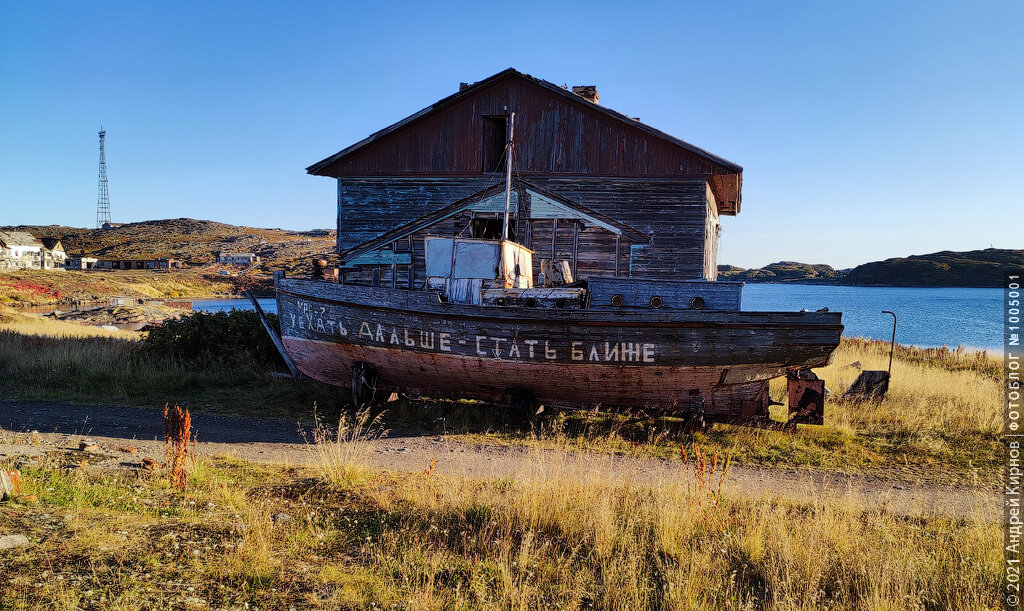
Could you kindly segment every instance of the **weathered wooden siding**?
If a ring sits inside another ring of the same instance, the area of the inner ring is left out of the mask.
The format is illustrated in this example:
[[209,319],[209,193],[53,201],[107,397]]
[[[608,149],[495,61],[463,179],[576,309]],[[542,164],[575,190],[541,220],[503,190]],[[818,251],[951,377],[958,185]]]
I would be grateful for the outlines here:
[[[655,295],[663,300],[662,309],[691,309],[691,301],[695,296],[704,300],[704,310],[713,311],[740,311],[743,282],[672,281],[642,280],[623,278],[594,277],[589,279],[589,288],[591,296],[591,309],[643,308],[651,308],[650,301]],[[611,299],[618,294],[623,300],[622,306],[614,306]]]
[[390,177],[370,179],[345,178],[338,180],[337,244],[339,252],[344,251],[435,210],[465,198],[493,183],[489,177],[443,178],[409,178]]
[[[617,220],[649,236],[649,244],[633,244],[627,271],[633,277],[658,278],[683,280],[703,278],[704,231],[706,210],[705,203],[705,180],[669,180],[570,178],[541,177],[532,179],[535,184]],[[624,244],[621,249],[630,257],[630,245]]]
[[454,101],[441,112],[426,113],[418,119],[321,169],[317,173],[330,176],[435,175],[470,175],[483,173],[484,117],[515,112],[516,168],[522,175],[557,174],[604,176],[703,176],[735,173],[735,169],[727,167],[657,136],[635,124],[608,115],[580,100],[550,91],[530,81],[509,75],[481,91]]
[[[425,277],[425,261],[424,240],[426,236],[445,236],[470,235],[466,230],[470,219],[469,215],[458,215],[435,224],[397,242],[397,252],[411,254],[413,279],[411,286],[409,281],[410,268],[406,265],[398,265],[394,269],[389,265],[382,265],[379,271],[380,285],[392,286],[392,271],[395,278],[394,286],[403,287],[422,288]],[[612,276],[616,275],[615,256],[615,234],[597,227],[587,227],[577,232],[577,262],[576,278],[586,278],[592,276]],[[533,279],[537,279],[541,270],[541,259],[551,259],[551,236],[554,223],[551,219],[538,219],[531,222],[535,254],[533,258]],[[560,220],[558,226],[557,254],[555,258],[573,262],[573,221]],[[362,266],[345,271],[345,281],[363,284],[373,284],[375,266]],[[620,275],[628,274],[628,240],[620,239],[620,263],[618,269]]]
[[[649,243],[643,245],[620,239],[620,276],[692,280],[705,277],[705,247],[707,223],[706,181],[694,180],[535,177],[532,182],[542,188],[616,220],[649,236]],[[493,182],[477,177],[454,178],[363,177],[339,179],[338,216],[338,248],[344,251],[394,228],[466,197],[489,186]],[[615,235],[597,228],[587,227],[577,235],[578,275],[615,275]],[[534,259],[537,267],[541,258],[550,258],[553,220],[538,219],[531,222],[528,245],[539,254]],[[561,219],[559,223],[556,258],[572,260],[573,244],[572,221]],[[461,215],[442,222],[440,235],[454,235],[465,227],[468,217]]]

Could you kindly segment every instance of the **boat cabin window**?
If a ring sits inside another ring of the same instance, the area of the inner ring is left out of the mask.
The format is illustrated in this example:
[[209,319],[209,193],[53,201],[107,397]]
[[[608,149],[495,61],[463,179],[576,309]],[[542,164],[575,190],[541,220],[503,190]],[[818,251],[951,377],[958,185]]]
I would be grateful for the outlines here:
[[482,124],[483,130],[482,153],[483,157],[482,172],[491,173],[503,170],[504,153],[507,142],[507,118],[503,116],[484,116]]

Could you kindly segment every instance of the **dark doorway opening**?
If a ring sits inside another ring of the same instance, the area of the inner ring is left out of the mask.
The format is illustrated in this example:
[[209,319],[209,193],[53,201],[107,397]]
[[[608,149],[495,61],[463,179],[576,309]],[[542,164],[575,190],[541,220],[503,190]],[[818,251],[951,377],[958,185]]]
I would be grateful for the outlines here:
[[483,135],[482,150],[483,162],[482,172],[489,173],[503,170],[504,153],[507,142],[507,118],[503,116],[483,116]]

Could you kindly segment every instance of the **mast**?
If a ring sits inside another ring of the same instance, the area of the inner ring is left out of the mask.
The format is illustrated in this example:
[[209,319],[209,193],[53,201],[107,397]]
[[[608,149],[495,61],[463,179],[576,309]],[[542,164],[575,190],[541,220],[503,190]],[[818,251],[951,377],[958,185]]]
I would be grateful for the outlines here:
[[504,216],[503,227],[501,239],[507,241],[509,233],[509,218],[511,198],[511,180],[514,126],[514,112],[509,114],[508,125],[508,139],[506,151],[506,192]]
[[107,172],[105,157],[105,131],[102,127],[98,133],[99,139],[99,169],[98,192],[97,217],[97,229],[102,228],[103,225],[111,222]]

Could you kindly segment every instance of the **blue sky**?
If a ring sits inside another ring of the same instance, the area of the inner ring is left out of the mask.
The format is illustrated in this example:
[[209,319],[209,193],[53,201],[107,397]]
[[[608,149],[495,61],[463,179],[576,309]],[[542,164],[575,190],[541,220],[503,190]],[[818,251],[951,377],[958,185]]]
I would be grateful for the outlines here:
[[949,249],[1024,248],[1020,224],[1008,222],[1021,205],[1024,128],[1024,4],[1017,2],[709,2],[628,3],[474,2],[310,3],[57,3],[0,1],[0,224],[60,224],[91,227],[95,221],[98,127],[105,127],[113,220],[124,222],[185,216],[253,226],[307,229],[334,225],[334,180],[306,175],[303,168],[457,90],[459,81],[478,81],[509,66],[559,84],[597,84],[603,104],[745,166],[743,211],[724,219],[720,261],[749,268],[784,259],[846,267],[873,260]]

